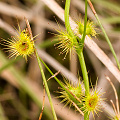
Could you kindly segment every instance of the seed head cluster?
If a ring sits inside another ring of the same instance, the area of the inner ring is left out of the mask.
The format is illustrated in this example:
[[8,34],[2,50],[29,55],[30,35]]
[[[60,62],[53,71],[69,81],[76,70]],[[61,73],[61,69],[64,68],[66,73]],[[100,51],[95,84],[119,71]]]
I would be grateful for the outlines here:
[[85,115],[86,111],[89,115],[92,112],[94,118],[94,113],[98,115],[98,112],[101,112],[102,104],[101,106],[101,102],[105,99],[101,98],[102,94],[98,93],[101,91],[97,91],[95,88],[95,90],[93,89],[89,94],[85,95],[84,90],[85,89],[80,86],[82,86],[80,82],[79,83],[77,86],[74,86],[69,83],[68,84],[66,80],[65,82],[65,86],[70,92],[72,96],[75,96],[73,97],[77,100],[73,100],[71,96],[70,98],[70,96],[65,90],[61,88],[62,91],[58,93],[61,93],[62,95],[58,97],[62,98],[64,99],[60,102],[66,102],[65,105],[65,106],[69,104],[70,106],[70,107],[74,104],[76,104],[75,108],[77,106]]

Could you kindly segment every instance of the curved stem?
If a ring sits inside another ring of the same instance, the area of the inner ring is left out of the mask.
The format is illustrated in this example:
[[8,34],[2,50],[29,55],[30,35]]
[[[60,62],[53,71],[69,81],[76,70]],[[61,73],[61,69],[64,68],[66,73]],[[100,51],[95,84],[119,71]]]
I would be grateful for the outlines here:
[[111,43],[109,38],[101,22],[100,21],[100,20],[95,10],[93,5],[90,0],[88,0],[89,5],[91,9],[97,20],[101,28],[107,42],[114,57],[116,61],[117,65],[120,71],[120,64],[116,54]]
[[54,119],[55,120],[57,120],[57,118],[54,108],[51,97],[49,89],[47,83],[44,73],[41,62],[40,61],[39,56],[37,51],[35,49],[35,52],[38,63],[41,73],[45,87],[47,94],[51,107]]
[[109,38],[108,37],[106,32],[101,23],[97,14],[95,14],[95,16],[103,32],[107,42],[114,57],[116,61],[117,65],[120,71],[120,64],[116,54],[111,43]]

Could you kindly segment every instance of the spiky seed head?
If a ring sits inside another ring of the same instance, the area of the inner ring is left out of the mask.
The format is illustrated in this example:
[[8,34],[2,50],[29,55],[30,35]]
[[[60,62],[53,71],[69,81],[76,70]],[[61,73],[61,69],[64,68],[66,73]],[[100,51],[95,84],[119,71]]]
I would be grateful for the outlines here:
[[[65,83],[64,86],[71,92],[69,93],[73,95],[72,96],[76,99],[77,103],[81,104],[80,103],[81,99],[83,95],[82,87],[81,86],[80,82],[78,82],[77,86],[75,86],[66,80],[65,79]],[[62,91],[58,93],[61,93],[62,95],[58,97],[62,98],[64,99],[60,102],[66,102],[65,106],[68,106],[66,105],[70,104],[70,108],[71,107],[73,100],[66,91],[62,88],[61,89]]]
[[78,86],[73,86],[73,84],[67,83],[66,84],[68,88],[73,94],[79,98],[81,98],[82,94],[83,96],[82,88],[80,82],[76,85]]
[[[86,35],[88,35],[90,37],[91,36],[95,37],[97,35],[95,26],[93,22],[89,20],[87,21],[86,30]],[[84,32],[84,21],[83,23],[80,19],[78,22],[77,20],[78,29],[78,33],[82,35]]]
[[55,48],[60,49],[61,49],[63,50],[59,53],[61,54],[65,54],[64,60],[69,52],[71,53],[71,50],[75,50],[73,49],[77,48],[76,44],[73,37],[70,36],[66,30],[55,30],[59,33],[54,35],[57,37],[55,38],[59,41],[54,45],[58,47]]
[[32,40],[31,39],[27,29],[21,30],[19,26],[19,31],[16,31],[19,33],[16,35],[11,37],[11,39],[7,40],[3,39],[3,40],[5,44],[4,46],[5,46],[9,47],[5,49],[9,49],[7,50],[11,52],[11,54],[9,56],[10,58],[14,56],[17,56],[15,57],[19,56],[23,56],[23,59],[24,57],[27,62],[27,56],[29,56],[33,54],[34,52],[34,41]]
[[82,108],[84,109],[84,113],[88,112],[89,115],[91,111],[93,115],[94,118],[94,113],[96,113],[96,114],[100,111],[101,111],[102,106],[101,105],[101,101],[105,100],[103,98],[102,99],[100,94],[99,96],[99,91],[95,90],[96,91],[93,91],[85,96],[83,99],[84,103],[83,102],[83,107]]

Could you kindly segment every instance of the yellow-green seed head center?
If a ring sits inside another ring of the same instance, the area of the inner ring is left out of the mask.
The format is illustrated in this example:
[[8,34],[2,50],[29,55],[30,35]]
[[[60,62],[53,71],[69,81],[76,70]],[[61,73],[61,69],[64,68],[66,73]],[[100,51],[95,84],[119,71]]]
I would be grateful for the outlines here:
[[[91,25],[90,27],[87,23],[86,30],[86,35],[90,35],[92,32]],[[79,25],[79,33],[82,34],[84,33],[84,26],[81,22]]]
[[[96,36],[96,34],[97,34],[95,30],[97,28],[94,27],[94,23],[88,20],[86,26],[86,35],[91,36]],[[78,27],[78,31],[80,35],[81,33],[81,36],[84,32],[84,22],[79,21],[78,23],[77,21]]]
[[98,105],[99,97],[99,95],[98,97],[95,93],[95,95],[91,95],[86,98],[86,106],[88,110],[89,108],[89,111],[94,111],[97,105]]

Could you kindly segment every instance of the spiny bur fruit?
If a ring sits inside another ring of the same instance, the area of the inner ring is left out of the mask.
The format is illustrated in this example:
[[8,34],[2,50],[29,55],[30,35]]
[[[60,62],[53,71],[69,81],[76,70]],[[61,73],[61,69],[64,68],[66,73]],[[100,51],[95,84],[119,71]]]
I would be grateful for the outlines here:
[[[86,26],[86,36],[87,34],[90,38],[90,36],[96,37],[97,34],[95,30],[96,30],[94,23],[92,21],[88,20]],[[77,26],[78,30],[78,33],[82,35],[84,32],[84,24],[83,20],[81,20],[77,21],[78,28]]]
[[91,92],[84,97],[83,100],[83,105],[82,109],[85,109],[83,111],[84,113],[88,112],[89,115],[91,111],[93,115],[94,118],[94,113],[98,114],[99,111],[101,111],[102,105],[101,106],[101,101],[105,100],[102,98],[101,97],[102,94],[99,94],[99,90],[98,92],[95,88],[95,90],[91,90],[93,91]]
[[75,48],[74,38],[70,36],[67,32],[68,31],[60,30],[55,30],[59,33],[54,35],[57,37],[55,38],[59,41],[54,45],[56,46],[57,45],[56,49],[57,48],[58,49],[62,49],[62,52],[61,50],[60,54],[64,54],[65,52],[65,55],[64,60],[69,52],[71,53],[71,50]]
[[18,24],[19,30],[17,30],[17,34],[16,35],[11,37],[12,38],[8,40],[2,39],[4,42],[4,46],[8,47],[4,49],[7,49],[8,53],[10,51],[9,59],[10,58],[14,56],[22,56],[27,62],[27,56],[29,56],[33,54],[35,49],[34,48],[34,42],[35,41],[31,40],[30,34],[28,32],[27,28],[23,30],[21,30],[19,25]]
[[63,94],[59,96],[59,98],[63,98],[64,99],[60,102],[63,103],[61,102],[66,102],[65,106],[67,106],[69,104],[71,108],[72,102],[77,102],[75,104],[79,103],[80,104],[81,99],[84,93],[83,92],[80,82],[77,82],[79,83],[75,86],[66,80],[65,81],[65,85],[64,83],[65,89],[66,87],[69,92],[69,95],[62,87],[61,90],[59,93]]

